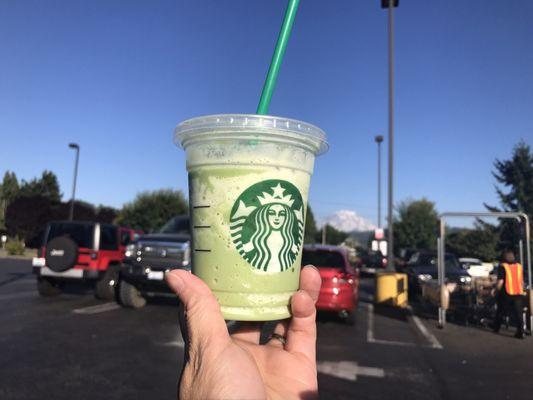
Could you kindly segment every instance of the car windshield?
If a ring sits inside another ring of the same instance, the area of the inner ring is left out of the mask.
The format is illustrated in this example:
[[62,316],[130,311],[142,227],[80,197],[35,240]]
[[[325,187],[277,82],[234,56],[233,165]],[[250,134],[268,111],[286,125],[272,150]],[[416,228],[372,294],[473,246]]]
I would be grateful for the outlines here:
[[[410,263],[416,266],[433,266],[437,267],[437,255],[430,253],[424,253],[415,255],[412,259]],[[445,254],[445,268],[459,268],[459,266],[456,257],[450,254]]]
[[310,251],[304,249],[302,259],[302,265],[306,265],[310,264],[314,266],[320,268],[333,268],[344,269],[345,264],[344,262],[344,258],[341,253],[334,251],[324,251],[320,250]]
[[63,222],[52,223],[49,230],[46,243],[57,237],[67,237],[73,240],[79,247],[86,248],[93,248],[94,232],[94,224]]
[[463,258],[458,261],[462,264],[473,266],[477,266],[482,265],[482,262],[480,260],[476,259],[465,259]]
[[171,219],[160,229],[158,233],[168,234],[189,233],[190,229],[189,222],[189,218],[185,216],[179,216]]

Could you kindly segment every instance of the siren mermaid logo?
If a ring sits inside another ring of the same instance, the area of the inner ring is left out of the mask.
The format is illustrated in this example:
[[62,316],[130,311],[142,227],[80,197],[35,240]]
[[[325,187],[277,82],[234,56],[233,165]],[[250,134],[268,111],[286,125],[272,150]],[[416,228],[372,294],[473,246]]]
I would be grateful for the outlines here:
[[268,272],[277,272],[284,271],[290,268],[296,259],[302,245],[304,226],[304,210],[301,194],[293,184],[282,180],[267,180],[252,185],[241,194],[235,203],[231,211],[230,222],[231,238],[237,250],[246,261],[256,268]]

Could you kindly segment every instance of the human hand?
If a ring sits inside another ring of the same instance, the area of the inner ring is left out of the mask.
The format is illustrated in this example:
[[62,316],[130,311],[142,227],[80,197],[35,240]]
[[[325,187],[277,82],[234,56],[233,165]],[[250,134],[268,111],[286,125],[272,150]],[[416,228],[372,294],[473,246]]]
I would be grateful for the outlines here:
[[300,290],[291,297],[292,318],[277,324],[273,332],[286,338],[286,343],[274,338],[264,345],[259,344],[262,323],[243,323],[241,329],[230,336],[216,299],[206,284],[194,275],[182,270],[175,270],[167,273],[166,281],[183,302],[188,333],[188,354],[179,386],[179,399],[318,399],[318,391],[316,361],[316,314],[315,303],[318,297],[321,281],[318,270],[310,265],[302,269],[300,277]]

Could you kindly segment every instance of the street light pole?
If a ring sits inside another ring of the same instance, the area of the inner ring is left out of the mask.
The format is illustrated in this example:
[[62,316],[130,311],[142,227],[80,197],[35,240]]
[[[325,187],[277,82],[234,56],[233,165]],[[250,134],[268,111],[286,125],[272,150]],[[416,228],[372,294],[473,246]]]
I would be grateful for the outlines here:
[[381,7],[388,9],[388,94],[388,214],[387,218],[388,234],[388,244],[387,255],[388,259],[387,268],[394,271],[394,258],[393,254],[394,246],[393,223],[393,156],[394,134],[394,114],[393,93],[394,85],[393,66],[394,44],[394,26],[393,9],[398,6],[399,0],[381,0]]
[[378,145],[377,164],[377,173],[378,177],[377,190],[377,210],[378,228],[381,228],[381,220],[382,222],[381,213],[381,144],[383,141],[383,136],[379,135],[375,137],[375,141]]
[[75,195],[77,179],[78,166],[79,158],[79,154],[80,148],[78,144],[74,143],[70,143],[68,148],[74,149],[76,150],[75,165],[74,170],[73,185],[71,201],[69,218],[72,222],[74,215],[74,209]]

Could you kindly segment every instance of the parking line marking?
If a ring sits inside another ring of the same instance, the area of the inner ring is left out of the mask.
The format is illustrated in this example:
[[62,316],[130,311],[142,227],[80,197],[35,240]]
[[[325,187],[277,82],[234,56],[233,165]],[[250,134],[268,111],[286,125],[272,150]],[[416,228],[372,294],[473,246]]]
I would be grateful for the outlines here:
[[421,320],[420,320],[418,316],[414,315],[411,309],[410,308],[411,317],[417,327],[422,334],[431,345],[432,348],[439,349],[443,349],[443,347],[436,337],[430,332],[428,330]]
[[368,312],[367,323],[367,341],[371,343],[375,340],[374,336],[374,332],[373,328],[374,324],[374,308],[373,304],[369,303],[367,307]]
[[[418,345],[413,342],[406,342],[386,340],[379,339],[375,338],[374,333],[374,305],[370,303],[367,306],[368,313],[367,320],[367,342],[376,344],[400,346],[409,347],[415,347]],[[422,334],[431,345],[423,345],[420,347],[424,347],[436,349],[443,349],[443,347],[434,335],[430,333],[419,318],[413,314],[411,310],[409,309],[413,321]]]
[[325,361],[319,361],[317,364],[317,369],[319,373],[330,375],[335,377],[352,381],[356,381],[359,376],[363,376],[377,378],[385,378],[385,371],[381,368],[359,366],[357,362],[349,361],[341,361],[337,362]]
[[101,304],[98,305],[85,307],[72,310],[73,313],[79,314],[90,315],[115,310],[121,307],[121,306],[114,302],[110,302]]
[[415,347],[417,343],[411,342],[407,342],[395,341],[376,339],[374,339],[368,343],[372,343],[386,345],[400,346],[409,347]]
[[31,297],[31,295],[34,295],[38,293],[34,290],[30,291],[25,291],[21,292],[4,294],[0,294],[0,300],[6,300],[20,298],[27,297]]

